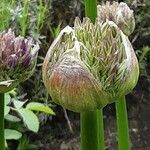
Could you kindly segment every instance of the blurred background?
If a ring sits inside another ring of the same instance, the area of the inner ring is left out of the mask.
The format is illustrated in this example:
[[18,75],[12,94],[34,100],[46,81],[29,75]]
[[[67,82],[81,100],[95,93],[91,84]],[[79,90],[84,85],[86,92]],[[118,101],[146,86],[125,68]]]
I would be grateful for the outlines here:
[[[35,41],[39,43],[40,47],[36,69],[32,77],[28,80],[21,84],[15,89],[8,94],[10,99],[16,99],[22,102],[26,101],[29,102],[39,102],[48,106],[55,112],[56,116],[49,115],[45,113],[41,113],[35,112],[39,119],[40,125],[39,132],[35,133],[29,130],[24,123],[24,121],[12,121],[12,118],[5,117],[5,122],[6,128],[14,129],[22,133],[22,136],[18,138],[10,138],[7,143],[11,150],[51,150],[79,150],[80,133],[79,120],[79,114],[66,110],[59,106],[55,105],[52,101],[45,88],[41,76],[41,69],[44,58],[50,45],[62,28],[69,24],[72,27],[75,16],[84,17],[84,9],[83,0],[1,0],[0,7],[0,31],[7,31],[10,27],[17,35],[21,35],[27,37],[32,37]],[[138,83],[134,90],[127,97],[127,103],[129,123],[130,135],[132,147],[133,150],[150,150],[150,0],[124,0],[134,12],[136,23],[136,28],[130,37],[129,37],[139,61],[140,71],[140,75]],[[117,150],[116,135],[116,120],[114,103],[104,108],[104,118],[105,134],[106,150]],[[19,118],[18,114],[10,111],[9,114]],[[97,3],[106,2],[102,0]]]

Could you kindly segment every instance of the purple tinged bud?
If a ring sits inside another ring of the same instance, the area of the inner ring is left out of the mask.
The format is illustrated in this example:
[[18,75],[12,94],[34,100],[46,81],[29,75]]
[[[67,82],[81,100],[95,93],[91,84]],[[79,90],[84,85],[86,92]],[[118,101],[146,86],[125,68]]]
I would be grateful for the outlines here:
[[4,61],[7,59],[7,52],[6,51],[2,51],[1,59]]
[[9,29],[7,33],[3,34],[5,35],[3,36],[6,43],[6,45],[10,43],[11,43],[11,40],[12,42],[15,38],[14,32],[10,29]]
[[19,36],[20,37],[15,38],[14,43],[14,49],[15,53],[19,52],[17,51],[20,50],[22,45],[22,40],[23,42],[24,38]]
[[14,41],[9,41],[11,42],[7,44],[5,48],[5,51],[7,51],[7,56],[12,55],[10,54],[14,53]]
[[25,54],[27,49],[26,46],[25,40],[23,40],[20,48],[21,48],[22,52],[22,56]]
[[31,49],[33,41],[30,37],[28,40],[26,38],[25,41],[26,50],[28,53]]
[[31,55],[29,54],[25,56],[22,63],[22,66],[26,68],[27,67],[28,67],[31,61]]
[[12,54],[12,56],[11,54],[8,60],[8,64],[10,68],[15,68],[15,67],[17,64],[18,60],[18,56],[16,54]]
[[11,42],[8,48],[12,51],[14,50],[14,41],[11,41]]
[[25,39],[17,39],[19,44],[18,46],[19,50],[18,48],[16,55],[19,57],[20,57],[24,56],[27,52],[27,45]]
[[[0,85],[0,92],[4,93],[12,89],[18,84],[23,81],[24,81],[30,77],[32,75],[34,67],[35,67],[36,63],[36,57],[33,57],[33,54],[37,53],[37,52],[39,48],[35,46],[32,40],[33,39],[25,39],[25,38],[20,36],[16,37],[13,31],[11,29],[7,32],[0,32],[0,82],[10,79],[15,81],[8,87],[3,85]],[[32,59],[32,64],[31,62]]]
[[22,57],[24,52],[23,49],[19,49],[17,53],[16,54],[18,57]]

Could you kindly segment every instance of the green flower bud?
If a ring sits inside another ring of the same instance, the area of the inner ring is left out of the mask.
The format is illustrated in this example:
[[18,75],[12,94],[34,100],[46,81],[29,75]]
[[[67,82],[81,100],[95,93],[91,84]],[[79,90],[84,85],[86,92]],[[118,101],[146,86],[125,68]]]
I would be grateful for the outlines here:
[[33,45],[33,43],[31,39],[24,39],[23,37],[19,36],[20,37],[15,37],[15,33],[10,30],[6,33],[4,32],[0,33],[0,93],[4,93],[12,89],[18,84],[23,81],[27,79],[31,76],[33,71],[35,67],[37,55],[38,49],[39,51],[39,46],[37,45]]
[[117,26],[113,21],[107,21],[103,23],[97,21],[94,25],[88,18],[84,18],[82,23],[79,18],[76,18],[74,25],[74,29],[68,26],[63,29],[55,40],[50,47],[47,54],[43,64],[43,80],[45,85],[53,100],[57,103],[70,110],[78,112],[85,111],[95,110],[97,108],[101,108],[110,103],[114,102],[117,98],[127,94],[134,88],[138,79],[139,70],[136,56],[128,38]]
[[115,22],[120,29],[128,36],[134,31],[135,25],[135,21],[133,13],[133,10],[132,10],[128,7],[126,3],[120,2],[122,3],[115,2],[114,1],[111,5],[110,2],[106,2],[106,4],[104,5],[99,5],[97,6],[98,14],[98,21],[106,22],[104,21],[109,20]]

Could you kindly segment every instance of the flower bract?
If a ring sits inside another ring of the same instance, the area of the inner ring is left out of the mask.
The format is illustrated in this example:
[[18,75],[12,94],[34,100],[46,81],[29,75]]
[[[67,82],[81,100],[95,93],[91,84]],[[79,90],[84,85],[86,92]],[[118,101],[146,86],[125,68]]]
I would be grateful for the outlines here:
[[74,28],[68,26],[63,29],[55,40],[50,47],[47,54],[43,64],[43,80],[48,91],[55,102],[70,110],[78,112],[94,110],[98,108],[102,108],[108,104],[114,102],[117,98],[127,94],[134,88],[138,79],[139,70],[136,56],[130,42],[127,37],[113,21],[99,22],[98,20],[94,25],[89,18],[84,18],[82,22],[79,18],[75,18]]

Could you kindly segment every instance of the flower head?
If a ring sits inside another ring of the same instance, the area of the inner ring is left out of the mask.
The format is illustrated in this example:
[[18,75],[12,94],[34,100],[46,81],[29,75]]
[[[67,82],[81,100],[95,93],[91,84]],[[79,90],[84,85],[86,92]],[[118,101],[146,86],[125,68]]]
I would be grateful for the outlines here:
[[8,32],[1,32],[0,35],[0,92],[6,92],[10,90],[16,86],[16,85],[22,81],[26,80],[32,73],[36,63],[37,51],[38,53],[39,46],[37,45],[33,45],[32,40],[30,39],[26,39],[20,36],[17,37],[16,38],[14,33],[10,28]]
[[111,5],[110,2],[105,2],[107,3],[103,5],[99,5],[97,6],[98,14],[98,21],[103,22],[105,22],[107,20],[113,21],[113,22],[117,24],[117,25],[124,33],[125,34],[128,36],[134,31],[135,25],[135,21],[133,13],[133,10],[132,10],[128,7],[126,3],[120,2],[122,3],[115,2],[114,1]]
[[94,25],[89,18],[84,18],[82,23],[79,18],[75,18],[74,29],[68,26],[63,29],[55,40],[50,47],[45,59],[43,66],[43,78],[45,85],[53,100],[57,103],[68,109],[79,112],[82,111],[93,110],[97,108],[101,108],[108,104],[113,102],[119,97],[128,94],[134,87],[137,81],[138,77],[138,63],[133,49],[126,35],[119,29],[115,23],[111,21],[101,22],[97,21]]

